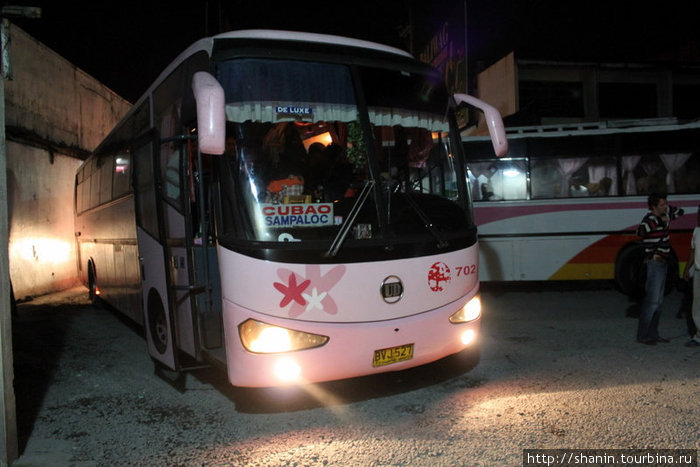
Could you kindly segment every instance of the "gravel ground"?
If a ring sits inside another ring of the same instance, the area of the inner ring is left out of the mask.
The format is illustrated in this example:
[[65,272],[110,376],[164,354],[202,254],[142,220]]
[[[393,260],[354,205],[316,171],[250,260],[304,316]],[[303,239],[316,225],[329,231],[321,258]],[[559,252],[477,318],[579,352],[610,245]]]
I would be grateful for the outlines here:
[[479,364],[463,356],[409,371],[320,385],[302,390],[246,390],[229,387],[222,374],[207,369],[187,375],[185,390],[179,391],[155,376],[142,335],[112,312],[89,306],[84,288],[20,304],[15,321],[16,392],[21,456],[14,466],[94,466],[98,465],[237,466],[522,466],[524,448],[655,449],[700,449],[700,363],[700,350],[682,346],[687,339],[684,321],[675,317],[682,296],[674,291],[666,300],[660,331],[672,342],[651,347],[635,343],[636,319],[629,316],[630,301],[613,289],[603,284],[573,291],[553,285],[508,287],[489,285],[482,290],[485,309]]

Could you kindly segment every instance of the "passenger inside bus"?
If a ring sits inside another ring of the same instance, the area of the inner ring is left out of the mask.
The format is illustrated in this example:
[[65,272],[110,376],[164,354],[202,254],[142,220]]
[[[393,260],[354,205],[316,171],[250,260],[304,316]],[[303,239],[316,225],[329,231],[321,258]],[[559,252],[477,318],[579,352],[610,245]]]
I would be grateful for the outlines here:
[[503,199],[494,194],[493,190],[490,184],[486,182],[485,182],[481,184],[481,192],[482,196],[481,199],[487,201],[491,201]]
[[587,186],[585,186],[581,178],[575,177],[572,180],[569,188],[571,197],[584,197],[589,195],[589,192]]
[[418,128],[411,130],[411,140],[408,149],[408,164],[410,167],[419,168],[425,167],[427,161],[431,153],[431,149],[433,148],[433,142],[431,133],[423,128]]
[[337,200],[347,197],[352,197],[353,193],[351,189],[353,178],[353,170],[352,165],[348,162],[343,149],[340,145],[333,143],[325,148],[324,153],[329,164],[329,166],[323,186],[323,195],[322,199],[327,202],[331,202]]
[[325,178],[330,168],[330,162],[325,152],[325,147],[322,143],[316,142],[310,145],[308,149],[308,165],[306,169],[305,184],[305,188],[306,192],[312,195],[314,199],[321,199],[323,195]]
[[[327,203],[354,197],[357,191],[353,183],[361,171],[353,166],[348,159],[346,145],[339,135],[347,137],[347,124],[339,122],[317,122],[313,124],[301,124],[296,122],[266,123],[247,122],[240,124],[229,122],[227,126],[228,137],[225,152],[233,176],[237,179],[236,190],[248,206],[255,212],[253,205],[260,203]],[[317,135],[320,130],[323,134]]]
[[612,183],[612,179],[609,177],[603,177],[600,181],[588,183],[587,186],[588,192],[590,196],[608,196]]
[[[300,198],[304,193],[304,178],[301,174],[298,168],[283,165],[274,171],[271,180],[266,186],[267,194],[266,202],[276,204],[286,202],[306,202],[306,197]],[[312,198],[309,195],[308,200]]]

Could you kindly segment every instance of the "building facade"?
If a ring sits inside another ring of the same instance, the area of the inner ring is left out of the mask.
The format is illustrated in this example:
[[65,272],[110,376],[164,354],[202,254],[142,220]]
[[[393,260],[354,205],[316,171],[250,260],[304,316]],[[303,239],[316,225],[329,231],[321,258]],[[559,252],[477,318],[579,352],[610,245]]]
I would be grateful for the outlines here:
[[74,181],[76,169],[130,107],[128,102],[16,26],[10,25],[10,52],[11,78],[5,81],[5,97],[9,240],[8,248],[10,273],[14,294],[18,300],[64,289],[76,284],[77,268],[73,215]]

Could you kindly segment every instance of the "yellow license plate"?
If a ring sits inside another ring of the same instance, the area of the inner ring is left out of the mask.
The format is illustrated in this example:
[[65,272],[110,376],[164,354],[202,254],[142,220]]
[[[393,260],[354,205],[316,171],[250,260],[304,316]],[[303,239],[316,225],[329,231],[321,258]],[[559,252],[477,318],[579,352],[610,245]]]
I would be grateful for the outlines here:
[[409,360],[413,358],[413,350],[414,344],[403,345],[374,351],[373,363],[373,367],[377,367]]

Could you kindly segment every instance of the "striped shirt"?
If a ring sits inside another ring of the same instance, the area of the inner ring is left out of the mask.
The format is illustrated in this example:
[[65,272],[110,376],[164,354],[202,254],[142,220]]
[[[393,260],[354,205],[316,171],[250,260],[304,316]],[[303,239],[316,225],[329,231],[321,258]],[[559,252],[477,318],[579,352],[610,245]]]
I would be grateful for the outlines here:
[[658,255],[663,261],[667,260],[670,254],[670,237],[669,233],[670,221],[682,216],[685,212],[681,208],[669,206],[667,221],[651,212],[648,212],[644,217],[637,230],[637,235],[641,236],[645,247],[646,258],[651,258]]

